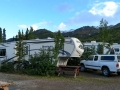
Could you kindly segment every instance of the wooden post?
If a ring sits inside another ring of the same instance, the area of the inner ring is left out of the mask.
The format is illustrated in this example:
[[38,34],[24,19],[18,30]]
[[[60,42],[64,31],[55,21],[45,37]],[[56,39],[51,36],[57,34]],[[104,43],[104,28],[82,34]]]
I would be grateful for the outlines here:
[[0,81],[0,89],[7,90],[9,90],[8,86],[10,86],[12,84],[10,83]]

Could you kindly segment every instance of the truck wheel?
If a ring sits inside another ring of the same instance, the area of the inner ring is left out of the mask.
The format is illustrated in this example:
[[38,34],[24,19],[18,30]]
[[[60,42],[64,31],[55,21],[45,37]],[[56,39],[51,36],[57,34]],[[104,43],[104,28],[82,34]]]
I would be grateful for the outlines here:
[[118,75],[120,75],[120,72],[117,72]]
[[103,67],[102,69],[102,73],[103,75],[108,77],[109,75],[110,77],[110,72],[108,68],[107,67]]
[[82,72],[86,71],[86,69],[84,65],[82,64],[80,69]]

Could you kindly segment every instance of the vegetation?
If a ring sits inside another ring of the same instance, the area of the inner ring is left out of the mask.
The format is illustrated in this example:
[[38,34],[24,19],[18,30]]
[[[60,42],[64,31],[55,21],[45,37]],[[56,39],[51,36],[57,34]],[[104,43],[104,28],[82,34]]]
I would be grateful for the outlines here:
[[30,59],[29,60],[30,65],[29,63],[28,65],[24,70],[23,69],[24,73],[31,75],[42,75],[43,76],[54,75],[55,69],[56,64],[55,66],[55,60],[53,58],[53,54],[50,48],[46,49],[48,50],[41,49],[40,52],[41,53],[35,53],[35,55],[32,55]]
[[59,53],[59,50],[62,49],[63,45],[64,47],[64,42],[65,40],[63,36],[60,31],[59,29],[57,33],[55,34],[57,35],[54,35],[55,46],[54,51],[54,58],[57,58]]
[[16,51],[15,56],[16,54],[18,66],[17,67],[18,71],[20,68],[20,63],[22,62],[23,58],[26,54],[26,49],[25,51],[26,45],[25,41],[24,43],[23,40],[23,32],[22,35],[19,29],[18,36],[18,41],[16,43],[15,49]]
[[4,27],[3,32],[1,27],[0,26],[0,44],[2,42],[6,42],[6,31]]

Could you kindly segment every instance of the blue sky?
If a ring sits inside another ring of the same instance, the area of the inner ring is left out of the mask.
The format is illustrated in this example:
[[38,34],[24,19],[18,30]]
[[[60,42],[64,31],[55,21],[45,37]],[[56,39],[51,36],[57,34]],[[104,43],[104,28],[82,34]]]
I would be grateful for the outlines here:
[[6,29],[7,39],[16,35],[19,29],[25,31],[28,26],[28,29],[31,25],[34,29],[34,30],[41,29],[45,28],[54,32],[55,31],[59,30],[64,31],[72,29],[76,29],[86,25],[93,26],[99,26],[99,23],[102,18],[103,18],[108,21],[109,26],[110,25],[114,25],[118,23],[120,23],[120,1],[118,0],[0,0],[0,27]]

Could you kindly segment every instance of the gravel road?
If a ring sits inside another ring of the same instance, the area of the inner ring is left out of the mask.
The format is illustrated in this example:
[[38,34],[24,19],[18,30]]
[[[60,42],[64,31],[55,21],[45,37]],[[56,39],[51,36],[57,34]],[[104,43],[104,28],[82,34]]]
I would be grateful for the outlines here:
[[12,83],[11,87],[10,85],[10,90],[118,90],[120,87],[120,76],[116,75],[118,74],[113,74],[109,77],[106,77],[102,76],[101,72],[95,71],[90,71],[86,72],[80,72],[80,75],[75,78],[69,76],[51,77],[35,77],[31,76],[23,75],[10,74],[0,73],[0,81],[3,81]]

